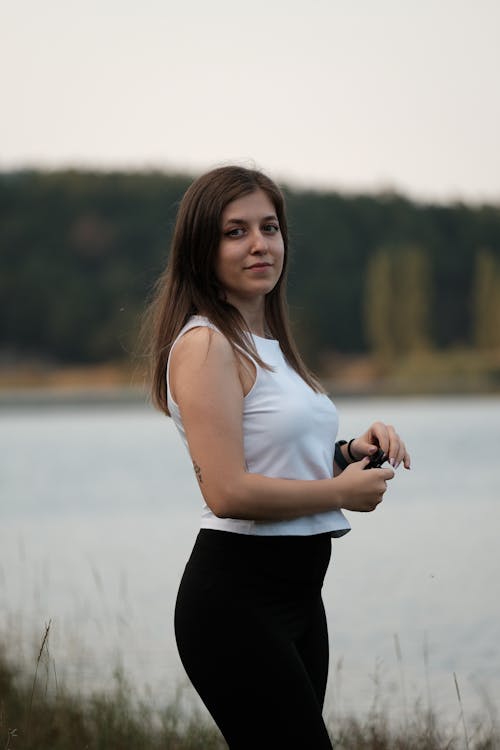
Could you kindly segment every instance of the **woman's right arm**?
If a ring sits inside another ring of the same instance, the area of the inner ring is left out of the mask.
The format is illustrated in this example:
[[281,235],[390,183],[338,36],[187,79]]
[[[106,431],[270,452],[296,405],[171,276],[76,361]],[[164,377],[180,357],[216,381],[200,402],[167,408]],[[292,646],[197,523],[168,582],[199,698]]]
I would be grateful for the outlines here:
[[340,476],[332,479],[302,480],[274,478],[246,471],[243,444],[243,391],[238,373],[237,361],[229,342],[219,333],[205,327],[200,327],[188,332],[179,340],[171,354],[169,373],[171,392],[179,406],[196,475],[205,501],[216,516],[256,520],[284,520],[340,508],[357,511],[371,511],[379,504],[386,489],[386,481],[395,476],[391,468],[364,470],[367,459],[348,466]]

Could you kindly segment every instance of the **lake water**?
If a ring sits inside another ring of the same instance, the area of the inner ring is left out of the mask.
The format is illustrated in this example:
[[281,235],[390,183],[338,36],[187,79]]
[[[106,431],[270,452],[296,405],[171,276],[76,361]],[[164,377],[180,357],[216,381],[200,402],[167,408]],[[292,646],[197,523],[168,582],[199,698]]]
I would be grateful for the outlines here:
[[[0,413],[0,634],[12,656],[32,668],[45,624],[51,619],[49,649],[59,677],[82,690],[111,686],[113,669],[119,664],[141,690],[148,685],[152,699],[165,704],[179,687],[192,700],[174,644],[172,622],[177,585],[197,531],[200,500],[190,462],[170,420],[145,407],[80,406],[76,407],[4,408]],[[413,710],[416,700],[432,705],[454,722],[459,711],[452,673],[457,675],[465,711],[470,715],[500,704],[500,544],[500,398],[359,399],[338,401],[342,436],[354,436],[377,418],[394,423],[412,451],[413,471],[398,471],[381,506],[372,514],[349,514],[353,532],[333,543],[333,561],[326,579],[324,598],[329,620],[332,654],[327,706],[338,713],[367,711],[376,699],[392,714]]]

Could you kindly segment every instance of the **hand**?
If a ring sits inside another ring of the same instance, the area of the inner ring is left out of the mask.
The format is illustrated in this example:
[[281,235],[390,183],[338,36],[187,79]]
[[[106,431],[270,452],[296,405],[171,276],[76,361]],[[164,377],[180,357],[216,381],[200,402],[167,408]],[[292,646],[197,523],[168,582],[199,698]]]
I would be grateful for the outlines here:
[[369,471],[365,470],[370,458],[366,457],[358,462],[350,464],[335,480],[341,491],[341,508],[348,510],[362,512],[372,512],[382,500],[387,487],[387,481],[394,477],[394,470],[390,467],[385,468],[373,469]]
[[387,425],[381,422],[375,422],[367,431],[357,438],[351,444],[351,452],[356,458],[360,459],[366,456],[371,456],[376,453],[380,446],[390,463],[396,470],[402,461],[405,468],[410,470],[410,456],[404,443],[392,425]]

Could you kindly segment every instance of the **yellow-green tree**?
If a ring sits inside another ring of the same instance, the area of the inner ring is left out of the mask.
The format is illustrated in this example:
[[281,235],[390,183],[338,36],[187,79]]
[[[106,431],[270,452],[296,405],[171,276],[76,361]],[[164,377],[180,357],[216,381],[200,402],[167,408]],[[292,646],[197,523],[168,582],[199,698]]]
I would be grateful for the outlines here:
[[429,348],[431,340],[429,330],[431,295],[431,281],[429,263],[426,255],[420,248],[413,246],[382,248],[373,255],[368,265],[366,277],[364,318],[367,340],[373,352],[386,361],[394,356]]
[[429,330],[430,306],[430,272],[428,259],[420,248],[413,246],[409,246],[401,249],[395,256],[395,276],[393,280],[394,294],[394,332],[397,351],[401,353],[419,351],[429,348],[430,343]]
[[486,350],[500,347],[500,274],[496,260],[491,251],[484,249],[477,253],[476,260],[474,292],[474,318],[475,344],[480,349]]
[[387,250],[381,249],[370,258],[367,268],[366,277],[366,286],[364,298],[364,316],[366,336],[369,346],[379,357],[383,362],[388,361],[395,355],[395,344],[392,332],[392,267],[391,258]]

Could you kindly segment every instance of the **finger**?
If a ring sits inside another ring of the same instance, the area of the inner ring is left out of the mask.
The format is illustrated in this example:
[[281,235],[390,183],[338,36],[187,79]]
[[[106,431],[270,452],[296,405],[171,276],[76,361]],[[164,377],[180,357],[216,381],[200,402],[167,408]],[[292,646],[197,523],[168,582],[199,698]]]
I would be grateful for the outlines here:
[[363,457],[373,455],[378,449],[377,445],[364,440],[359,438],[351,445],[351,450],[355,455],[359,455]]
[[402,459],[398,458],[401,451],[401,441],[399,436],[392,425],[387,426],[390,444],[388,456],[389,463],[394,467],[397,468],[398,462]]
[[406,449],[405,445],[403,441],[400,441],[398,451],[395,462],[395,468],[397,469],[401,463],[403,461],[406,454]]
[[360,460],[356,462],[349,464],[350,465],[346,468],[351,471],[360,471],[364,472],[364,470],[368,467],[370,459],[367,455]]
[[410,468],[411,470],[411,461],[410,456],[406,451],[403,459],[404,467],[409,470]]
[[376,422],[372,427],[372,433],[376,438],[380,447],[386,455],[389,455],[390,445],[390,439],[389,426],[388,426],[381,422]]
[[395,474],[395,472],[393,468],[388,467],[386,468],[375,469],[375,471],[379,471],[384,473],[382,475],[384,480],[389,480],[393,478]]

